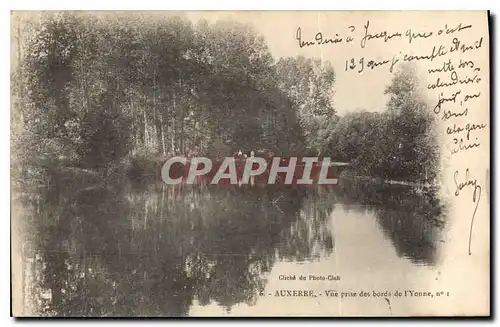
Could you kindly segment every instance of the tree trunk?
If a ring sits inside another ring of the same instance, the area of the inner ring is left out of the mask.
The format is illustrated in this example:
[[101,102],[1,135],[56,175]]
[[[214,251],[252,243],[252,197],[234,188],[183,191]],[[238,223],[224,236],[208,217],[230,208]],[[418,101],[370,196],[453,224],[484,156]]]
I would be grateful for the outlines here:
[[147,120],[146,111],[143,112],[144,122],[144,144],[146,148],[148,145],[148,129]]
[[175,142],[175,122],[176,104],[176,96],[175,91],[174,89],[173,100],[173,109],[172,116],[171,135],[171,144],[172,150],[175,154],[176,153]]
[[158,139],[157,123],[156,114],[156,68],[154,68],[153,77],[153,134],[155,138],[154,141],[154,146],[156,151],[158,150],[158,146],[157,145],[159,144]]
[[162,145],[162,153],[165,154],[166,154],[165,136],[164,134],[163,125],[163,116],[160,112],[160,134]]

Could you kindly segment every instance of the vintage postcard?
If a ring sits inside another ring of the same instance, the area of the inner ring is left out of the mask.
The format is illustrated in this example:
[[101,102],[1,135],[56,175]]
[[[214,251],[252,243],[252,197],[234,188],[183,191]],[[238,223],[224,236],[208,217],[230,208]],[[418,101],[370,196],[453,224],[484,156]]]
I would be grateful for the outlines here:
[[264,316],[359,317],[490,316],[490,60],[489,16],[487,11],[249,11],[230,12],[116,11],[15,12],[11,13],[11,152],[12,316],[20,317],[191,317]]

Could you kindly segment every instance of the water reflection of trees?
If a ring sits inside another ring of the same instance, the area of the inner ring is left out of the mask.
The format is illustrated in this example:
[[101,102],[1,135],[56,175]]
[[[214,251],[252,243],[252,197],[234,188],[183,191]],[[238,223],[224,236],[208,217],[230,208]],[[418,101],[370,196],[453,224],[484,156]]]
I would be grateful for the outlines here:
[[443,211],[432,190],[417,194],[406,186],[385,186],[366,183],[344,181],[341,186],[330,188],[297,189],[287,188],[229,188],[221,186],[209,189],[200,186],[181,189],[122,187],[89,189],[75,193],[51,191],[24,199],[22,205],[28,210],[23,217],[27,226],[24,250],[24,276],[31,281],[26,282],[26,296],[38,309],[37,314],[69,316],[181,316],[187,314],[194,300],[203,305],[215,302],[229,310],[237,303],[253,304],[266,282],[266,276],[277,260],[296,261],[311,260],[330,254],[334,245],[329,217],[335,203],[352,204],[351,210],[359,210],[360,205],[368,205],[368,210],[372,211],[386,236],[390,239],[399,256],[408,258],[418,264],[433,265],[435,261]]
[[282,242],[279,253],[281,259],[296,261],[301,261],[313,258],[317,259],[322,256],[328,255],[332,252],[334,243],[330,220],[325,218],[331,215],[335,201],[328,189],[316,188],[307,190],[308,195],[304,198],[302,206],[296,220],[294,220],[289,228],[282,231]]
[[436,188],[431,187],[416,189],[406,185],[392,185],[352,180],[345,180],[339,188],[335,189],[335,193],[341,202],[349,204],[366,205],[375,212],[376,218],[384,233],[391,240],[399,257],[405,257],[417,264],[432,265],[436,263],[441,233],[445,223],[444,218],[445,213],[443,204],[438,200]]
[[93,189],[71,194],[46,193],[30,200],[23,205],[31,209],[25,218],[29,220],[31,229],[28,237],[31,241],[33,251],[25,251],[27,266],[32,282],[28,288],[39,314],[69,316],[175,316],[186,315],[194,298],[202,305],[215,302],[229,310],[236,303],[254,303],[258,293],[265,285],[265,276],[276,260],[309,260],[332,250],[333,242],[327,219],[333,204],[329,201],[316,201],[323,198],[314,192],[303,189],[269,188],[216,188],[208,191],[199,187],[184,189],[148,189],[137,192],[127,187],[110,189]]

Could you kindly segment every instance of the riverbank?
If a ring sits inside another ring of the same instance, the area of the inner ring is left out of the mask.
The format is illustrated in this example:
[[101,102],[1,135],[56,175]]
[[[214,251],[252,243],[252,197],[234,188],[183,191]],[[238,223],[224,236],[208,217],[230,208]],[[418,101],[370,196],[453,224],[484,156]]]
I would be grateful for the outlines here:
[[[135,155],[110,164],[92,169],[77,166],[77,163],[54,159],[35,167],[13,167],[14,172],[11,185],[14,190],[26,191],[30,189],[60,187],[67,189],[80,189],[117,184],[124,182],[129,182],[143,184],[154,183],[160,181],[161,158],[144,155]],[[367,184],[377,186],[404,186],[422,192],[436,188],[432,184],[424,182],[420,183],[401,180],[385,179],[377,177],[358,175],[355,170],[350,168],[348,163],[331,162],[335,176],[339,178],[341,184],[348,182],[352,184]]]
[[419,189],[432,188],[436,187],[436,185],[425,181],[418,182],[414,181],[400,180],[390,178],[385,178],[369,176],[359,175],[354,170],[346,169],[340,174],[340,178],[346,180],[369,182],[370,183],[382,185],[382,184],[393,185],[397,185],[406,186]]

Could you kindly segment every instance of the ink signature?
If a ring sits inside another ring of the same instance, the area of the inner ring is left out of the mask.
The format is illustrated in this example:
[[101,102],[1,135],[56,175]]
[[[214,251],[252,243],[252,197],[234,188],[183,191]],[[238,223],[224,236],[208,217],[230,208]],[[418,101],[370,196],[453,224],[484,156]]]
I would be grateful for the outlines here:
[[461,191],[465,188],[469,187],[473,187],[474,191],[473,190],[472,202],[476,204],[471,220],[470,226],[468,247],[469,255],[472,255],[471,248],[472,234],[474,223],[475,217],[481,197],[482,189],[481,184],[480,186],[476,179],[469,179],[469,168],[467,168],[465,172],[465,180],[458,182],[457,179],[459,172],[455,170],[454,176],[454,180],[456,187],[455,196],[459,196]]

